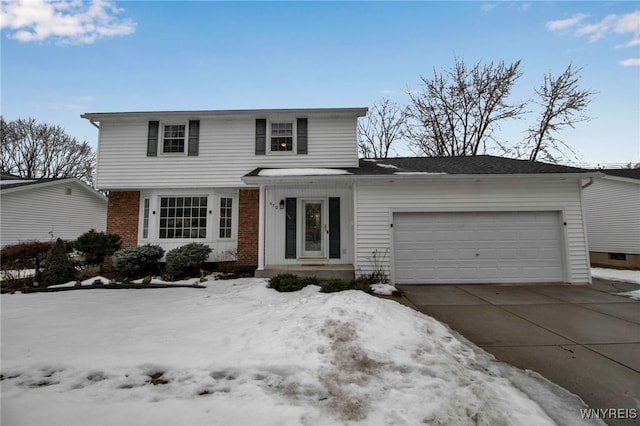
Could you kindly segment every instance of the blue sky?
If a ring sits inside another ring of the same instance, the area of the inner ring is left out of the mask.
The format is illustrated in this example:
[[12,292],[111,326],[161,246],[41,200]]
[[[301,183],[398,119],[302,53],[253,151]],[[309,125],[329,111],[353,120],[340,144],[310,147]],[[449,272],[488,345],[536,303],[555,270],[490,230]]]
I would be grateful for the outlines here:
[[[440,71],[452,66],[456,55],[468,63],[522,60],[522,76],[512,94],[514,100],[528,99],[542,82],[545,73],[560,74],[570,63],[583,68],[581,86],[597,91],[588,113],[594,118],[562,133],[562,139],[580,154],[582,162],[595,164],[640,162],[640,7],[637,2],[334,2],[91,1],[47,0],[2,0],[1,107],[5,120],[27,117],[63,126],[71,136],[96,144],[98,131],[79,115],[84,112],[370,106],[384,96],[403,105],[409,101],[405,91],[419,89],[420,75],[431,76],[434,68]],[[527,125],[534,119],[533,114],[521,121],[505,124],[497,135],[505,140],[520,140]]]

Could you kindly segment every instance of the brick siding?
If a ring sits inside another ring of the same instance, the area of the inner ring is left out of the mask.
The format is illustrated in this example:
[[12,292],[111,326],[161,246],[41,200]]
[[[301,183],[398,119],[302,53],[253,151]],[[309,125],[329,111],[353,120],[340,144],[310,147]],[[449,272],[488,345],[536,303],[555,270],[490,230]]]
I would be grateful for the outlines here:
[[241,189],[239,192],[239,213],[237,259],[237,266],[245,266],[257,267],[258,261],[258,246],[259,224],[259,190],[255,189]]
[[138,227],[139,215],[140,191],[111,191],[109,194],[107,216],[107,232],[120,235],[122,242],[122,247],[136,247],[138,240]]

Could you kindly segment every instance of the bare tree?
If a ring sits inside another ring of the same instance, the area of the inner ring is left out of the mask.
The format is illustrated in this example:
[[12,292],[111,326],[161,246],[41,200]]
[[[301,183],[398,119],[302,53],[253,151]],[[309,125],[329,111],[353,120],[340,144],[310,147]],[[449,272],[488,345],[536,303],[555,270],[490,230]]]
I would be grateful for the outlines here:
[[368,158],[387,158],[392,144],[401,138],[401,132],[404,122],[402,110],[397,104],[384,97],[383,99],[373,105],[366,117],[358,122],[358,148],[361,156]]
[[512,104],[506,103],[512,88],[522,74],[519,68],[520,60],[508,66],[502,61],[495,65],[491,63],[487,65],[476,64],[469,69],[461,59],[456,57],[454,67],[442,73],[435,71],[432,79],[421,76],[423,90],[419,92],[409,92],[411,102],[406,110],[407,123],[405,135],[414,151],[429,156],[468,156],[486,152],[488,140],[499,144],[493,134],[500,121],[519,117],[524,112],[525,102]]
[[567,126],[573,128],[576,123],[590,120],[590,117],[583,114],[596,92],[588,89],[580,89],[579,84],[579,73],[583,68],[573,68],[571,63],[561,75],[555,78],[550,73],[545,75],[543,85],[534,91],[539,99],[535,103],[541,106],[542,111],[535,125],[528,128],[525,148],[530,151],[529,160],[534,161],[542,156],[546,161],[556,162],[562,157],[567,157],[565,149],[575,157],[575,153],[572,148],[558,138],[556,134],[563,128]]
[[88,142],[80,142],[65,133],[63,127],[41,123],[37,123],[34,118],[6,121],[0,115],[0,139],[1,153],[0,172],[9,173],[28,179],[76,177],[91,184],[96,161],[96,156]]

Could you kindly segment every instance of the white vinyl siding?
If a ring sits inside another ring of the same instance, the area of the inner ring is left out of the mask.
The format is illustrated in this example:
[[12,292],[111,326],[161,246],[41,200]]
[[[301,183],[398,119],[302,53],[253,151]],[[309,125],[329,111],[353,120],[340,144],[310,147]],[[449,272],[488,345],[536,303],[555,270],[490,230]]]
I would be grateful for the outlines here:
[[[148,121],[104,120],[101,124],[98,148],[97,183],[99,188],[111,190],[122,189],[130,190],[166,187],[168,181],[175,188],[191,188],[198,183],[205,182],[213,187],[244,187],[241,177],[258,167],[357,167],[356,118],[329,118],[308,116],[308,155],[255,155],[255,117],[226,119],[220,118],[200,118],[199,156],[160,155],[156,157],[147,157],[147,143]],[[282,118],[274,117],[269,119],[275,122],[294,121],[296,116]]]
[[[326,200],[330,197],[340,197],[340,236],[341,258],[329,259],[327,250],[327,259],[322,262],[328,264],[352,264],[354,256],[353,243],[353,198],[351,186],[343,185],[324,185],[316,184],[305,188],[296,186],[273,188],[267,187],[265,198],[265,240],[267,245],[265,249],[265,265],[306,264],[310,261],[298,259],[285,259],[285,221],[286,210],[280,208],[280,201],[289,198],[296,198],[298,202],[297,216],[300,217],[300,200],[304,199],[313,200]],[[300,248],[299,243],[296,251],[298,258],[300,255]],[[298,243],[300,240],[300,230],[298,227],[297,231]]]
[[610,178],[596,178],[593,184],[584,189],[583,195],[589,250],[594,252],[640,254],[640,182],[617,180]]
[[93,194],[87,189],[81,187],[82,183],[64,182],[50,185],[28,188],[1,194],[1,221],[0,242],[2,246],[29,240],[49,241],[56,238],[71,240],[92,229],[100,232],[106,230],[107,201]]
[[383,255],[382,267],[391,275],[393,251],[392,235],[393,212],[449,212],[500,211],[559,211],[564,224],[564,258],[566,263],[564,281],[572,283],[588,283],[590,278],[580,195],[580,182],[573,180],[568,181],[548,178],[534,178],[490,177],[483,179],[444,179],[440,178],[410,182],[399,179],[392,183],[378,180],[358,183],[356,191],[356,215],[357,237],[356,269],[370,272],[373,252]]

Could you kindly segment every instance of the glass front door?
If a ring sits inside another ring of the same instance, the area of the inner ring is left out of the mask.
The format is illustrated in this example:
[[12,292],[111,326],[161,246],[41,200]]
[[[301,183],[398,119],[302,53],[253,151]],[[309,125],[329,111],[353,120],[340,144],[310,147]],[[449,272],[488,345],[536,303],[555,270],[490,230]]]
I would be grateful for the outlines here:
[[303,229],[302,255],[310,257],[320,257],[324,256],[324,236],[325,232],[324,213],[324,202],[321,200],[315,200],[311,201],[303,201],[303,221],[302,225]]

